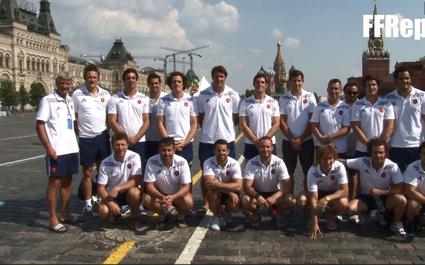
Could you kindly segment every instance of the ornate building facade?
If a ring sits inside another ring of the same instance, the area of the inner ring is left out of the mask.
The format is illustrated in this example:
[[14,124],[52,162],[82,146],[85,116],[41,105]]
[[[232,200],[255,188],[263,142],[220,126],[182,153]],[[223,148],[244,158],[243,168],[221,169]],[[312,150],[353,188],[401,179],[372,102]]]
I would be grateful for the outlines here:
[[[83,58],[70,56],[70,47],[61,43],[60,35],[55,27],[48,0],[40,0],[40,8],[38,16],[33,4],[24,0],[19,1],[13,0],[0,0],[0,78],[11,80],[17,90],[22,86],[28,90],[33,83],[41,83],[48,94],[54,87],[54,78],[59,72],[68,71],[74,76],[74,87],[78,87],[84,83],[83,72],[84,66],[89,63],[96,63],[101,71],[100,80],[101,86],[113,92],[122,87],[121,77],[124,70],[130,67],[139,68],[133,57],[126,49],[121,39],[116,39],[104,60],[90,60]],[[146,93],[148,89],[146,80],[148,75],[153,71],[164,77],[163,72],[149,67],[150,69],[141,71],[139,76],[140,90]]]

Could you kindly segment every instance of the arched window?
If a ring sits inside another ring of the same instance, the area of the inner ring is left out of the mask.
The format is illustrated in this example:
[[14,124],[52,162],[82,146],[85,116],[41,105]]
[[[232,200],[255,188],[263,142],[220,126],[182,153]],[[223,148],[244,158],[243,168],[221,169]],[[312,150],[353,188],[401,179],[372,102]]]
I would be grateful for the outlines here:
[[0,53],[0,67],[3,67],[4,65],[3,60],[4,62],[4,57],[3,53]]
[[40,59],[37,59],[36,65],[37,67],[37,71],[40,72]]
[[45,64],[46,70],[46,72],[49,73],[50,71],[50,66],[49,61],[46,61],[46,66]]
[[31,62],[29,57],[27,57],[26,64],[26,70],[29,71],[30,71],[31,66]]
[[10,55],[7,53],[6,52],[5,59],[5,66],[6,68],[10,68],[11,67],[10,62]]
[[35,59],[33,57],[31,60],[32,71],[36,71],[35,63]]

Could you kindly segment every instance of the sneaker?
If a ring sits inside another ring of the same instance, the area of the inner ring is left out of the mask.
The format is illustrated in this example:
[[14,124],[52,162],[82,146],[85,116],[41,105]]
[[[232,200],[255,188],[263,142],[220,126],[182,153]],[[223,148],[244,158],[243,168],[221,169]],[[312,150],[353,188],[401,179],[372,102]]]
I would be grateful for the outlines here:
[[82,211],[83,218],[87,219],[88,218],[92,218],[93,216],[93,210],[91,205],[85,205],[83,208],[83,213]]
[[360,223],[360,220],[359,215],[353,215],[348,218],[349,222],[356,224]]
[[124,216],[122,217],[129,215],[130,213],[130,207],[127,205],[123,205],[121,208],[121,216]]
[[211,230],[215,231],[219,231],[221,230],[220,223],[221,225],[221,221],[219,217],[213,217],[211,221],[211,225],[210,226]]
[[375,221],[381,226],[386,226],[388,224],[386,220],[385,219],[384,215],[377,211],[375,215]]
[[337,215],[335,218],[336,222],[341,223],[342,223],[344,219],[342,215]]
[[338,227],[338,226],[334,219],[330,220],[327,220],[326,222],[326,226],[329,231],[333,231],[337,229]]
[[402,222],[399,222],[395,224],[391,224],[390,228],[398,237],[402,238],[406,238],[407,236],[407,235],[403,227],[403,226]]
[[406,220],[405,224],[403,225],[407,228],[406,229],[407,236],[413,237],[415,235],[416,229],[416,225],[414,221]]
[[277,216],[276,221],[276,225],[278,229],[280,229],[284,228],[287,224],[285,220],[286,219],[281,216]]

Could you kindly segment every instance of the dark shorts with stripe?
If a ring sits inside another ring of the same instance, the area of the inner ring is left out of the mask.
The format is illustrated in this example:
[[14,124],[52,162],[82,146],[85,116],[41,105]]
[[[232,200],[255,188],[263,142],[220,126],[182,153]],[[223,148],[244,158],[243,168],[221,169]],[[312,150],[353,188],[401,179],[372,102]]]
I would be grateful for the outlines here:
[[79,166],[78,159],[79,161],[78,153],[70,153],[72,154],[67,154],[58,156],[56,160],[51,159],[50,157],[46,156],[46,168],[48,177],[62,177],[71,176],[74,174],[78,174],[78,170]]
[[[206,160],[211,157],[214,156],[214,144],[202,143],[201,141],[199,144],[199,149],[198,153],[200,162],[201,169],[203,168],[203,164],[205,161]],[[235,142],[233,141],[228,143],[229,147],[229,156],[235,159],[236,159],[235,144]]]
[[92,138],[79,138],[80,158],[80,165],[85,166],[91,166],[97,161],[101,161],[111,154],[111,149],[109,139],[109,134],[106,130],[97,136]]

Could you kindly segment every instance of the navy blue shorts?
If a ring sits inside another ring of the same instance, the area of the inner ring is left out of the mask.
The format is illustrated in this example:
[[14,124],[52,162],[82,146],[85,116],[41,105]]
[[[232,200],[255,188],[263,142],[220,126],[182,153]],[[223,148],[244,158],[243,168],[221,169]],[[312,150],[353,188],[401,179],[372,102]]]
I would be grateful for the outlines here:
[[294,173],[297,165],[298,157],[300,161],[304,175],[307,175],[308,170],[312,165],[314,161],[314,152],[315,150],[313,141],[312,139],[303,142],[301,151],[295,151],[292,147],[291,143],[289,141],[285,140],[282,141],[282,152],[283,156],[282,158],[286,165],[290,176],[294,176]]
[[389,156],[391,160],[397,164],[402,172],[406,169],[409,164],[419,159],[420,157],[419,147],[407,148],[401,148],[391,147]]
[[192,163],[193,157],[193,144],[192,142],[188,144],[180,151],[176,151],[175,154],[176,154],[184,158],[185,158],[189,165],[193,164]]
[[354,158],[366,157],[370,157],[370,156],[367,152],[363,152],[356,150],[355,155],[354,153]]
[[[373,196],[367,194],[363,194],[361,193],[357,195],[356,198],[357,199],[361,201],[367,205],[368,209],[369,210],[373,210],[378,208],[375,200]],[[386,201],[388,197],[389,196],[381,196],[380,198],[382,201],[384,206],[386,205]]]
[[80,158],[80,165],[85,166],[91,166],[97,161],[101,161],[111,154],[111,149],[109,139],[109,134],[106,130],[97,136],[92,138],[79,138]]
[[145,161],[146,162],[145,142],[139,142],[134,145],[130,147],[129,146],[129,150],[133,151],[139,154],[141,161],[142,165]]
[[[247,161],[260,154],[255,144],[251,144],[245,143],[243,156],[244,156]],[[276,144],[273,144],[273,152],[271,152],[275,155],[277,154],[276,149]]]
[[48,177],[64,177],[71,176],[74,174],[78,174],[78,167],[79,169],[78,160],[79,160],[78,153],[74,153],[70,154],[62,155],[58,156],[56,160],[51,159],[50,157],[46,156],[46,168]]
[[[199,144],[199,149],[198,153],[201,167],[202,170],[204,161],[213,156],[214,156],[214,144],[202,143],[201,141]],[[233,141],[228,143],[230,151],[229,154],[229,156],[235,159],[236,159],[235,144],[235,142]]]
[[159,141],[146,141],[145,147],[146,159],[147,160],[151,157],[157,154],[158,154]]

